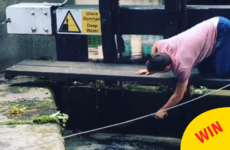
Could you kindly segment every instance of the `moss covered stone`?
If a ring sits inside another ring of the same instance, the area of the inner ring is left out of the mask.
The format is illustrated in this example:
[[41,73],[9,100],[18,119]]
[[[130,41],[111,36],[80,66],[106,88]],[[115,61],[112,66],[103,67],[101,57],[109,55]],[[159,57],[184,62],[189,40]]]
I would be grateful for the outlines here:
[[41,116],[39,117],[34,119],[33,122],[33,123],[38,124],[55,123],[59,124],[59,120],[53,117],[47,116]]
[[46,116],[42,116],[32,119],[34,120],[23,120],[25,121],[21,120],[18,120],[8,121],[0,123],[0,126],[5,125],[15,125],[30,124],[44,124],[51,123],[60,124],[59,120],[57,118],[53,117],[52,117],[45,115]]
[[29,124],[33,124],[33,121],[8,121],[0,123],[0,126],[7,125],[16,125]]
[[[51,89],[48,85],[47,81],[45,82],[40,81],[42,80],[35,80],[35,78],[20,78],[20,76],[17,80],[17,78],[9,82],[0,85],[0,97],[1,95],[0,104],[0,118],[4,119],[0,119],[0,123],[13,124],[29,124],[39,117],[44,116],[48,116],[56,112],[57,108],[54,99],[54,94],[53,94]],[[44,119],[47,119],[47,117],[45,118],[40,118],[40,123],[45,122]],[[27,120],[32,120],[30,121]]]

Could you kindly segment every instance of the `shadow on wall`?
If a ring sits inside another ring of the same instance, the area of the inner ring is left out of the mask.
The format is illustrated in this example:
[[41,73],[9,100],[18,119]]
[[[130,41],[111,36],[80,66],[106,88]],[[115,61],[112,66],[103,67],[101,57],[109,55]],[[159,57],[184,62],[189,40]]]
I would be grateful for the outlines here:
[[[37,36],[27,35],[11,35],[7,33],[7,29],[6,25],[1,25],[0,28],[0,72],[9,67],[23,60],[23,59],[36,58],[42,56],[50,56],[56,59],[56,51],[55,38],[52,36],[41,36],[35,35]],[[22,2],[50,2],[61,3],[65,0],[0,0],[0,22],[1,22],[5,21],[6,17],[5,10],[7,6]],[[73,4],[74,2],[73,0],[69,0],[68,4]]]

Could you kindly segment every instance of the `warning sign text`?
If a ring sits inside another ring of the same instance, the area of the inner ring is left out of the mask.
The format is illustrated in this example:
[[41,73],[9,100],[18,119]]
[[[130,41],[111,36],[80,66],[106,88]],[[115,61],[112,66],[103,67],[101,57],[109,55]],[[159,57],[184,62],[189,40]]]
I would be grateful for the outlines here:
[[82,33],[91,34],[101,34],[101,30],[100,15],[99,11],[82,11]]

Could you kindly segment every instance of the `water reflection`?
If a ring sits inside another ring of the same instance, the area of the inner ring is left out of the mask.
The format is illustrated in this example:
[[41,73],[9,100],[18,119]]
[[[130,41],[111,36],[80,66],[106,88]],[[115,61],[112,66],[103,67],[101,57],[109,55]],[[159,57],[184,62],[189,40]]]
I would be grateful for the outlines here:
[[101,134],[96,134],[89,137],[76,137],[68,139],[66,139],[66,148],[69,150],[180,150],[180,139],[161,137],[146,136],[134,135],[127,135],[109,134],[105,134],[99,133]]

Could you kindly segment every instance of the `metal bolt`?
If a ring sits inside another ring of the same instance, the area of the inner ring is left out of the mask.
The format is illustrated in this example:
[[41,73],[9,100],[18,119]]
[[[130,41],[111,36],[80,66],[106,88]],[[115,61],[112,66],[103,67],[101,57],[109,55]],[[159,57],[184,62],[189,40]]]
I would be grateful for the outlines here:
[[44,15],[47,15],[47,12],[44,12]]
[[34,15],[34,11],[31,11],[31,15]]
[[32,29],[32,32],[36,32],[36,28],[34,27],[30,28]]
[[48,32],[48,29],[46,28],[43,30],[46,32]]

